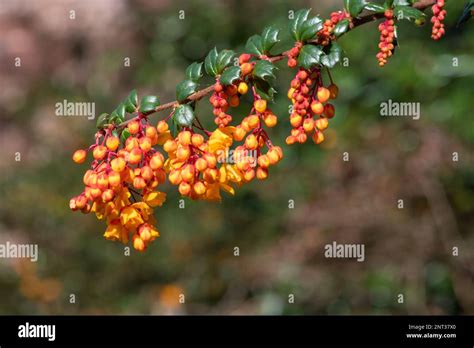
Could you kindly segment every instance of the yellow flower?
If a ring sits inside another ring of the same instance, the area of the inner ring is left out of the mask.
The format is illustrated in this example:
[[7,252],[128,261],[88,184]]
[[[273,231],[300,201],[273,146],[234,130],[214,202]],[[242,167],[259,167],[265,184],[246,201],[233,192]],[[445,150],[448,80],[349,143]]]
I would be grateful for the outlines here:
[[232,134],[235,128],[236,127],[225,127],[223,128],[219,128],[214,131],[209,138],[209,152],[215,154],[218,152],[226,151],[233,143],[233,139]]
[[153,209],[147,204],[143,202],[138,202],[131,205],[134,209],[137,209],[141,216],[145,221],[148,221],[150,217],[151,217],[153,213]]
[[128,206],[122,209],[120,216],[120,220],[123,226],[130,230],[134,229],[144,222],[139,210],[134,208],[133,205],[132,206]]
[[104,234],[104,236],[107,240],[118,241],[119,241],[125,244],[128,243],[129,238],[129,234],[127,230],[121,225],[120,220],[116,219],[118,220],[111,221],[106,230]]
[[163,203],[166,199],[166,193],[155,191],[153,191],[143,196],[143,201],[146,203],[151,207],[162,206]]

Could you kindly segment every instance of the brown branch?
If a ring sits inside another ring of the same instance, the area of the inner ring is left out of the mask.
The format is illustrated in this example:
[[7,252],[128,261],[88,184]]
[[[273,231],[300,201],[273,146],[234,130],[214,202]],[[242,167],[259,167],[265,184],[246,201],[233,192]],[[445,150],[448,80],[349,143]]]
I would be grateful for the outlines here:
[[[370,22],[378,20],[384,17],[384,13],[378,13],[376,14],[370,14],[359,17],[353,20],[353,27],[345,33],[357,27]],[[198,101],[207,95],[211,93],[214,89],[214,84],[209,86],[190,95],[183,103],[193,101]],[[430,6],[437,2],[435,0],[419,0],[411,6],[417,9],[423,11]],[[154,112],[157,112],[176,107],[180,104],[177,100],[161,105],[156,108]],[[288,54],[288,50],[278,55],[268,58],[269,61],[274,62],[281,60]],[[127,120],[116,126],[119,129],[125,127],[128,123],[139,118],[137,116]]]

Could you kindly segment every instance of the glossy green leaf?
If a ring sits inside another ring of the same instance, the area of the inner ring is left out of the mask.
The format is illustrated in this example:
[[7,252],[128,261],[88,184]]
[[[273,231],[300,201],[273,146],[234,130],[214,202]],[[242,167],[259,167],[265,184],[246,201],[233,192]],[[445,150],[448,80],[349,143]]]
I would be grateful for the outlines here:
[[192,125],[194,118],[194,111],[191,106],[187,105],[181,105],[176,108],[176,109],[173,115],[173,118],[178,125],[190,127]]
[[310,11],[310,9],[301,9],[294,14],[294,18],[290,21],[289,28],[292,35],[295,40],[300,41],[300,37],[301,31],[303,24],[307,19]]
[[346,10],[348,11],[352,18],[353,17],[357,17],[363,10],[366,4],[366,0],[344,0]]
[[185,72],[185,74],[186,78],[192,81],[197,82],[203,75],[202,70],[203,62],[197,63],[198,62],[194,62],[188,66]]
[[268,61],[264,60],[259,60],[255,65],[253,71],[253,76],[259,79],[269,82],[276,78],[274,72],[277,68],[274,64]]
[[240,75],[241,71],[239,66],[232,66],[225,69],[220,78],[220,80],[221,84],[225,85],[229,85],[233,84],[236,80],[240,79]]
[[317,46],[309,44],[304,46],[303,46],[298,57],[298,64],[304,68],[309,69],[319,64],[320,64],[321,57],[324,53],[320,46]]
[[260,56],[264,54],[264,50],[262,37],[259,35],[253,35],[248,39],[246,44],[245,47],[247,53],[256,54],[254,55]]
[[262,80],[255,80],[254,83],[255,88],[258,95],[262,98],[268,101],[273,101],[275,92],[277,91],[266,81]]
[[264,29],[261,36],[263,52],[267,54],[276,43],[280,41],[278,38],[279,32],[277,28],[271,26],[264,28]]
[[385,11],[385,7],[382,5],[374,3],[367,3],[364,7],[366,10],[377,13],[382,13]]
[[321,64],[329,68],[333,68],[340,60],[341,59],[342,51],[341,47],[335,42],[333,42],[330,49],[329,53],[324,55],[321,58]]
[[144,96],[141,100],[139,109],[140,113],[144,114],[148,114],[154,112],[156,107],[160,105],[159,100],[157,96]]
[[217,61],[218,53],[216,48],[214,47],[208,54],[205,59],[205,70],[207,74],[214,77],[218,74]]
[[309,40],[314,38],[317,32],[323,29],[323,20],[320,18],[316,16],[303,22],[299,35],[300,36],[300,40],[303,41]]
[[101,113],[97,119],[96,124],[97,128],[101,129],[102,128],[108,123],[109,114],[107,113]]
[[127,128],[123,129],[123,130],[120,136],[120,138],[122,143],[125,143],[128,137],[130,137],[130,133],[128,129]]
[[135,89],[131,91],[127,97],[124,103],[125,107],[125,110],[130,113],[131,113],[135,112],[138,104],[138,99],[137,92]]
[[178,102],[181,102],[187,99],[187,97],[196,92],[198,85],[197,83],[191,80],[185,80],[181,82],[176,86],[176,95]]
[[425,14],[421,11],[417,9],[410,6],[395,6],[394,11],[395,17],[400,20],[414,20],[421,19],[425,17]]
[[126,112],[124,103],[120,103],[118,107],[117,107],[115,111],[116,111],[119,121],[122,122],[125,120],[125,114]]
[[334,30],[334,34],[338,37],[345,33],[348,30],[350,22],[348,19],[343,19],[335,26]]
[[217,59],[217,66],[218,74],[222,73],[226,67],[228,67],[232,62],[233,57],[235,56],[235,51],[225,49],[220,52],[219,53]]

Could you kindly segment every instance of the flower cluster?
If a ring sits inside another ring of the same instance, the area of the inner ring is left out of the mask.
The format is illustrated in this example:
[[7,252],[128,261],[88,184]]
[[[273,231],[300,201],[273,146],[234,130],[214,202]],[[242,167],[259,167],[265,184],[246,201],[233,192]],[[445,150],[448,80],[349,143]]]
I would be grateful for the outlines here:
[[287,63],[288,67],[293,68],[297,66],[297,59],[299,55],[301,48],[302,50],[303,44],[299,41],[295,43],[294,47],[293,47],[287,52],[288,61]]
[[210,98],[210,102],[213,107],[213,113],[215,117],[215,123],[220,127],[224,127],[228,125],[232,120],[232,116],[226,113],[229,106],[233,107],[237,107],[240,103],[240,99],[238,93],[238,87],[234,85],[226,86],[225,88],[219,83],[214,84],[214,92]]
[[445,4],[445,0],[437,0],[437,1],[432,7],[433,17],[432,15],[431,21],[433,25],[432,26],[432,34],[431,36],[433,40],[439,40],[445,33],[444,24],[443,22],[447,12],[444,8]]
[[332,12],[329,19],[325,20],[323,24],[323,29],[317,33],[318,39],[318,43],[326,47],[331,41],[334,29],[339,22],[345,19],[349,21],[349,28],[353,27],[352,19],[349,13],[345,11],[338,11],[336,12]]
[[98,219],[105,219],[107,226],[104,236],[106,239],[128,243],[131,234],[134,248],[142,252],[159,234],[153,214],[153,208],[162,205],[166,198],[166,194],[157,190],[158,185],[165,181],[164,158],[162,154],[151,147],[163,141],[163,137],[159,135],[157,129],[149,124],[147,118],[140,118],[129,123],[127,129],[130,135],[125,141],[121,141],[117,136],[113,135],[111,129],[101,130],[96,135],[96,142],[86,150],[77,150],[72,157],[76,163],[84,163],[87,153],[91,151],[94,158],[91,169],[87,170],[83,179],[85,187],[83,192],[70,200],[70,208],[85,213],[94,212]]
[[379,52],[376,56],[379,62],[379,66],[383,66],[386,64],[389,57],[392,56],[394,48],[395,30],[395,23],[393,17],[393,10],[386,10],[384,14],[385,20],[381,23],[380,23],[378,28],[380,32]]
[[305,143],[307,139],[308,135],[312,133],[311,137],[317,145],[324,141],[324,136],[323,132],[328,126],[328,119],[334,117],[335,111],[334,106],[327,102],[331,99],[335,99],[338,93],[338,89],[336,85],[332,84],[327,88],[323,87],[321,73],[318,69],[313,71],[300,69],[291,83],[291,87],[288,92],[288,97],[292,103],[292,112],[290,115],[290,122],[293,128],[290,135],[286,138],[286,143],[289,145],[296,143]]

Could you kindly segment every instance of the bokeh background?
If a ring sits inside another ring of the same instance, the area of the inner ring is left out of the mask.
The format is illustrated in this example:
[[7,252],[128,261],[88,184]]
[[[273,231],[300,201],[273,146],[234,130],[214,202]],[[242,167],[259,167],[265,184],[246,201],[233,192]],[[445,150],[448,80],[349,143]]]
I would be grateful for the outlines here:
[[[103,240],[104,225],[92,216],[69,211],[68,199],[82,190],[82,177],[87,165],[77,166],[69,159],[73,151],[92,142],[96,122],[83,117],[57,117],[53,105],[64,100],[96,103],[96,114],[111,111],[135,87],[140,95],[158,94],[163,102],[174,100],[174,86],[183,78],[185,67],[194,60],[202,60],[211,48],[232,48],[241,53],[247,38],[272,23],[283,29],[282,38],[287,40],[288,11],[308,7],[325,16],[342,6],[342,0],[312,1],[232,1],[2,0],[0,4],[0,196],[0,242],[39,244],[39,259],[36,264],[26,260],[0,259],[0,314],[474,314],[474,119],[473,114],[474,58],[474,20],[458,30],[455,25],[464,2],[448,1],[447,36],[439,42],[431,42],[429,24],[419,29],[407,21],[399,27],[400,48],[385,68],[379,69],[376,59],[378,32],[374,23],[359,28],[340,40],[350,65],[334,68],[333,75],[341,90],[335,103],[337,112],[322,147],[309,143],[285,149],[285,160],[271,171],[268,181],[251,183],[218,204],[186,201],[186,209],[179,209],[177,190],[167,185],[168,199],[164,207],[155,210],[161,237],[143,254],[124,255],[124,245]],[[280,126],[270,132],[274,143],[282,145],[289,131],[287,90],[291,74],[282,62],[277,81],[279,94],[272,108],[280,118]],[[421,119],[380,117],[378,104],[387,100],[421,102]],[[324,258],[325,243],[365,243],[365,261]],[[199,105],[198,113],[210,128],[213,119],[207,101]],[[291,43],[284,39],[279,48],[288,49]],[[14,57],[21,57],[21,67],[14,67]],[[397,199],[404,199],[404,209],[397,209]],[[452,256],[452,247],[459,247],[459,256]],[[288,303],[288,294],[294,294],[296,303]],[[185,295],[185,304],[177,302],[180,293]],[[459,67],[452,66],[453,56],[459,59]],[[452,161],[453,152],[459,153],[459,162]],[[404,295],[405,303],[397,303],[399,293]],[[130,57],[130,67],[123,66],[125,57]],[[343,162],[343,153],[348,151],[350,160]],[[15,161],[15,152],[21,152],[21,161]],[[294,209],[287,208],[290,199],[295,201]],[[241,256],[234,256],[234,247],[239,247]],[[69,302],[71,293],[76,296],[74,305]],[[75,20],[70,19],[70,10],[75,10]],[[183,9],[185,18],[178,18]]]

